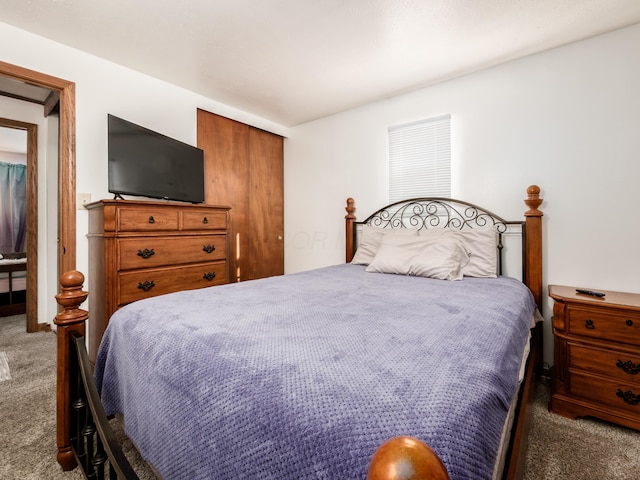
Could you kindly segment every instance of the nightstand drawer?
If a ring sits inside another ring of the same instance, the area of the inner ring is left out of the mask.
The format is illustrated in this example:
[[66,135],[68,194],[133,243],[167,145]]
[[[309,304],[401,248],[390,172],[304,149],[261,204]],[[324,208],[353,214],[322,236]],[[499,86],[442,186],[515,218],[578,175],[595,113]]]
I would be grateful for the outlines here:
[[640,354],[636,355],[578,344],[568,343],[569,359],[569,367],[573,369],[577,369],[605,376],[610,378],[619,380],[636,384],[640,386]]
[[169,236],[130,238],[118,239],[118,270],[125,270],[182,264],[207,262],[226,259],[226,235],[205,235],[203,236]]
[[581,372],[572,371],[571,377],[570,388],[571,394],[594,402],[603,405],[622,411],[636,415],[640,415],[640,386],[632,385],[622,382],[618,382],[600,377],[586,375]]
[[606,312],[599,310],[587,308],[577,308],[569,305],[567,309],[569,326],[568,330],[570,334],[628,344],[635,345],[640,345],[640,315],[636,312],[630,312],[626,315]]
[[226,264],[222,261],[218,262],[177,267],[163,268],[126,272],[118,274],[118,288],[119,294],[118,305],[123,305],[141,299],[174,292],[176,291],[176,285],[180,285],[180,290],[187,290],[222,284],[226,283]]

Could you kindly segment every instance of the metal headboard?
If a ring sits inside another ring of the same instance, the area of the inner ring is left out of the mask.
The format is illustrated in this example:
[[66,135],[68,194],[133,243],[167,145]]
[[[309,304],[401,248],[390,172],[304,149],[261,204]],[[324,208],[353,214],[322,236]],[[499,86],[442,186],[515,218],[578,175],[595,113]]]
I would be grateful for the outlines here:
[[522,279],[526,278],[525,246],[526,242],[526,221],[508,221],[489,211],[471,203],[455,199],[435,197],[423,197],[396,202],[379,209],[362,222],[356,221],[354,231],[354,253],[359,241],[359,235],[363,225],[367,225],[379,228],[397,229],[402,228],[426,229],[441,228],[460,230],[478,228],[495,227],[498,234],[498,274],[503,274],[504,254],[504,236],[511,235],[521,235]]

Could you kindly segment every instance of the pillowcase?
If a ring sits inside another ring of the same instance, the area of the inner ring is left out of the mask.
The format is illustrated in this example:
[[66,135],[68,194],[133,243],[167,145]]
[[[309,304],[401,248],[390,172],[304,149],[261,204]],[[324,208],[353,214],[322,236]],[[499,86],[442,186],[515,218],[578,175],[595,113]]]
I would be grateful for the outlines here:
[[463,276],[478,277],[496,278],[498,267],[498,234],[495,227],[484,227],[465,230],[454,230],[453,232],[458,239],[462,242],[466,250],[470,252],[470,258],[468,263],[462,270]]
[[393,229],[389,229],[372,227],[364,224],[359,245],[351,262],[352,264],[368,265],[372,262],[381,244],[384,237],[392,237],[397,236],[401,237],[414,236],[418,236],[418,229],[412,229],[401,228]]
[[469,261],[469,255],[461,241],[449,235],[443,235],[438,238],[426,238],[422,236],[414,237],[385,237],[378,251],[373,260],[365,270],[369,272],[388,273],[419,276],[447,280],[462,280],[462,269]]

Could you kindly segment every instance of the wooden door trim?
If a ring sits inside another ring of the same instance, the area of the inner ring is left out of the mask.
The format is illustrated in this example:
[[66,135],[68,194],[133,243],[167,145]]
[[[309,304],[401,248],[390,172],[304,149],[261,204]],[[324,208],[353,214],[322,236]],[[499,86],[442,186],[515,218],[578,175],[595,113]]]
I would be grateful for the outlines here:
[[75,83],[45,74],[0,61],[0,74],[33,85],[59,92],[60,96],[59,121],[58,196],[58,269],[60,273],[76,269],[76,216],[75,205],[76,201],[75,154]]

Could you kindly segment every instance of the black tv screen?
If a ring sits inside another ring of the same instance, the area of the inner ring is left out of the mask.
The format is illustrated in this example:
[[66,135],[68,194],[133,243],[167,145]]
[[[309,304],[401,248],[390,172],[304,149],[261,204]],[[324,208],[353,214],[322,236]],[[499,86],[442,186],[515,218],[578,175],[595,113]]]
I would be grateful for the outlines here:
[[124,194],[196,203],[204,203],[204,155],[202,150],[130,122],[109,114],[108,119],[108,191],[117,195]]

